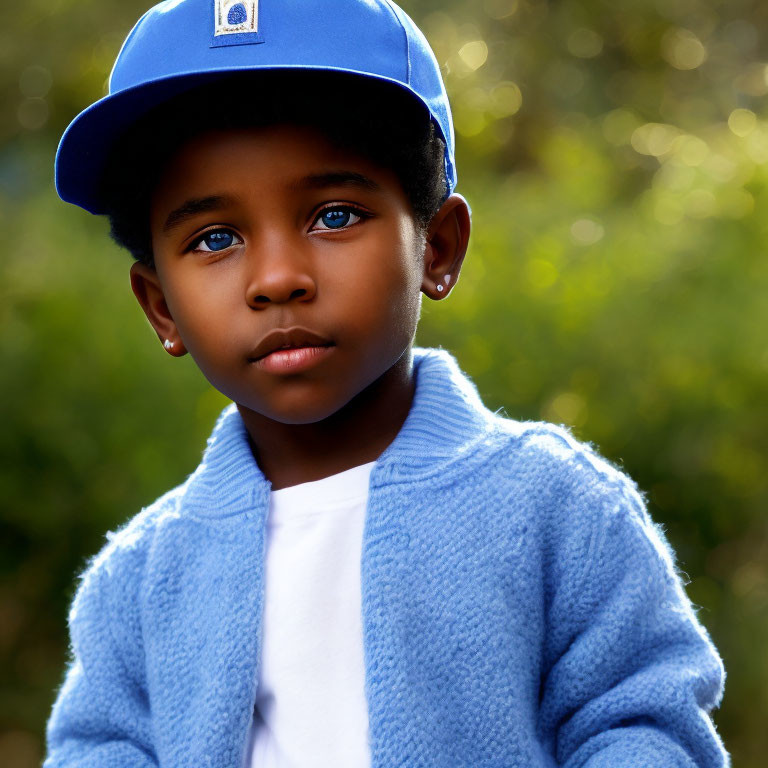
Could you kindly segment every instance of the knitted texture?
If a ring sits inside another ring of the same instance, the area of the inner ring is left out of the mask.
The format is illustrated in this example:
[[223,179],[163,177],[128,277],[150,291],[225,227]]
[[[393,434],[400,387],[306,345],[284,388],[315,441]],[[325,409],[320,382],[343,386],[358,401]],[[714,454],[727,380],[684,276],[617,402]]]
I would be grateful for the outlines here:
[[[414,349],[415,398],[403,428],[373,466],[362,546],[362,616],[372,768],[552,768],[721,768],[730,762],[708,713],[721,702],[725,674],[721,660],[688,600],[664,533],[650,518],[632,481],[563,429],[549,424],[515,422],[485,409],[475,387],[445,350]],[[264,526],[271,488],[253,458],[240,414],[232,405],[220,416],[199,468],[182,484],[115,531],[82,575],[70,613],[71,659],[48,724],[48,755],[43,768],[239,768],[242,764],[257,691],[264,584]]]

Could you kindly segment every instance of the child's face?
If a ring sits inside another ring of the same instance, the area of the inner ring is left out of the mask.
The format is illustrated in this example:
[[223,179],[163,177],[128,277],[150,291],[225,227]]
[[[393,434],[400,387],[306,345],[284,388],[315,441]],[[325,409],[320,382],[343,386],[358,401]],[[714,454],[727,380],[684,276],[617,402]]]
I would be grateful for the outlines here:
[[[187,349],[211,384],[239,405],[283,423],[311,423],[330,416],[391,368],[411,345],[416,329],[425,274],[425,242],[415,223],[409,202],[395,174],[331,144],[318,132],[296,125],[202,134],[180,149],[161,177],[151,203],[151,230],[155,261],[156,295],[152,300],[163,327],[149,315],[159,334],[169,336],[179,351]],[[290,357],[283,353],[257,359],[260,342],[272,331],[297,327],[309,330],[326,347]],[[133,289],[152,278],[152,269],[135,264]]]

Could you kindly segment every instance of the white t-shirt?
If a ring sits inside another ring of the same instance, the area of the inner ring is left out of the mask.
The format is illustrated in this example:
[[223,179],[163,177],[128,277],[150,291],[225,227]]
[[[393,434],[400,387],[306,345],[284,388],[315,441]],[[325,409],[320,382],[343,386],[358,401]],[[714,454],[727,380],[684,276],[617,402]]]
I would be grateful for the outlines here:
[[370,765],[367,704],[364,693],[365,674],[362,631],[360,567],[369,478],[375,461],[334,475],[272,492],[266,526],[265,592],[262,650],[257,699],[245,768],[363,768]]

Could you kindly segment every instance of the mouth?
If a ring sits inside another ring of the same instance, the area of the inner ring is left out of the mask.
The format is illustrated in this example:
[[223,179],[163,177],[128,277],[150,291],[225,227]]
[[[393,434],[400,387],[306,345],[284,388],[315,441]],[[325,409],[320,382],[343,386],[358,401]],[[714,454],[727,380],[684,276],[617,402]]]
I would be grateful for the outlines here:
[[332,341],[318,333],[302,327],[296,326],[288,329],[275,329],[264,336],[248,356],[248,362],[260,362],[273,355],[284,360],[290,360],[298,356],[316,355],[319,349],[329,348],[335,346]]
[[289,374],[301,372],[311,367],[331,353],[334,348],[333,344],[325,346],[313,346],[295,347],[276,350],[254,361],[254,365],[269,373],[276,374]]

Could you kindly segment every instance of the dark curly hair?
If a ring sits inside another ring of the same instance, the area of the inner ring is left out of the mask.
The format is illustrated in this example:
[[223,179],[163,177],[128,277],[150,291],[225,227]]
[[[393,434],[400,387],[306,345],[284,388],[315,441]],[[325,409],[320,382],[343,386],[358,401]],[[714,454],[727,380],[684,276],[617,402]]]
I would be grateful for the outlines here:
[[393,170],[409,200],[417,226],[424,232],[448,195],[444,158],[445,144],[424,106],[402,89],[389,83],[344,73],[289,70],[278,70],[269,72],[241,73],[200,84],[152,110],[117,140],[101,182],[101,192],[110,222],[112,238],[140,261],[152,266],[153,260],[149,219],[149,204],[154,187],[172,155],[185,141],[206,130],[264,126],[287,123],[309,126],[322,132],[333,144],[362,155],[378,165]]

